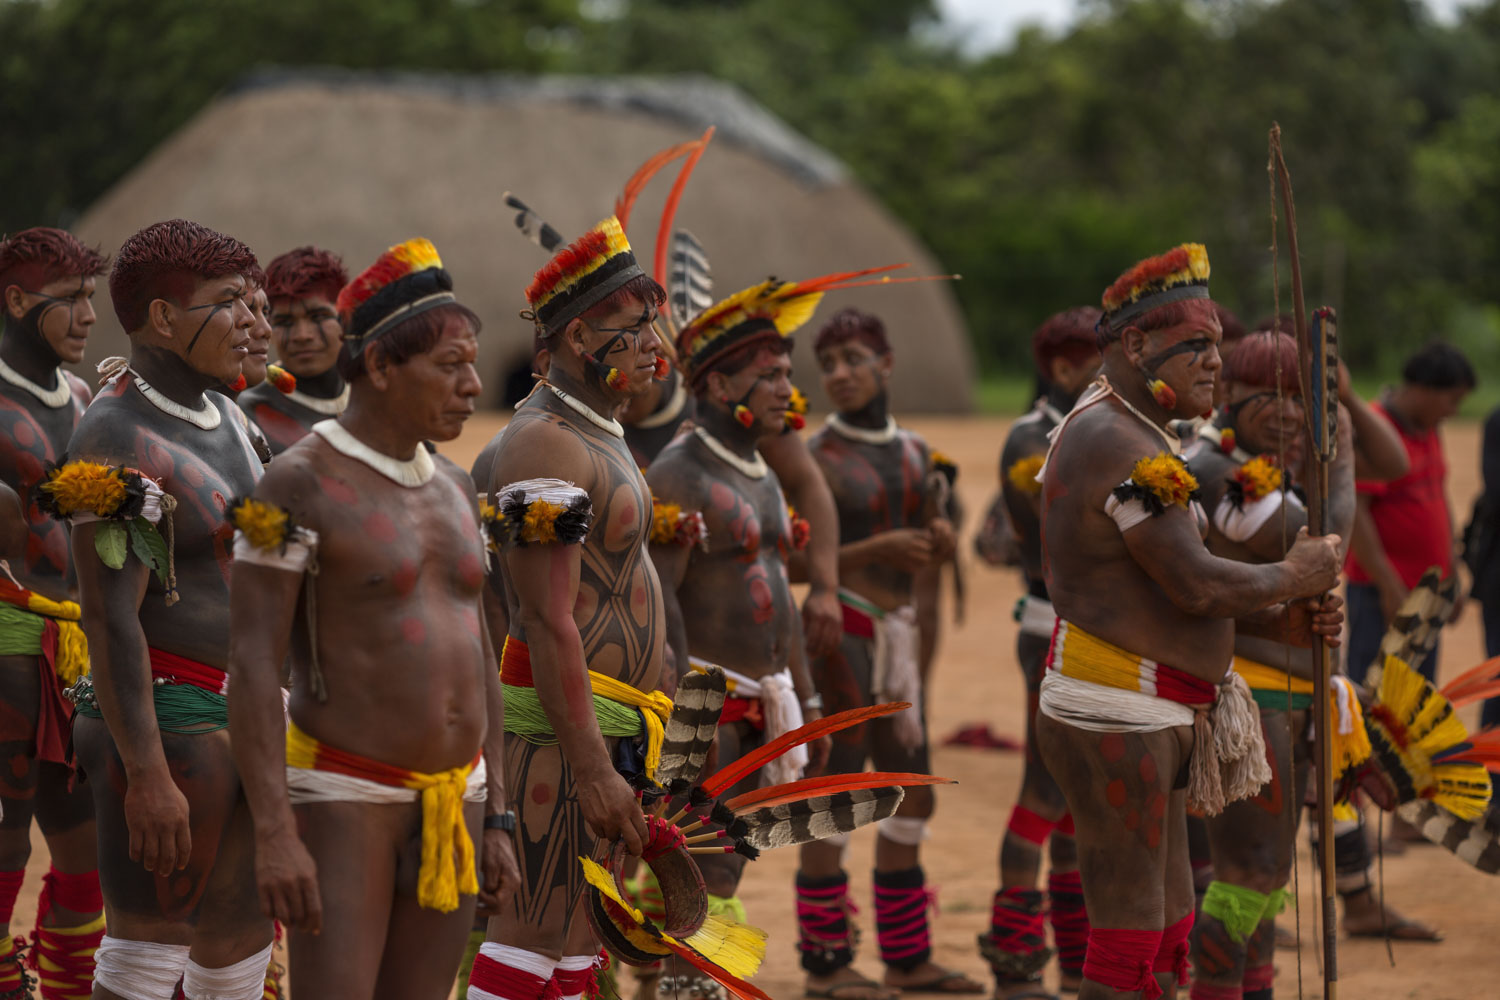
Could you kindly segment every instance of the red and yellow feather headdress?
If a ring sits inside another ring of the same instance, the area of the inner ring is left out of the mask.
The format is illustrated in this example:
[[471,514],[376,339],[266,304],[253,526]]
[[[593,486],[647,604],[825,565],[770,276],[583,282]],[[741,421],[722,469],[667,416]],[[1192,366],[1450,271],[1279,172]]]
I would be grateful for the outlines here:
[[1104,313],[1103,321],[1110,330],[1119,331],[1132,320],[1159,306],[1190,299],[1208,299],[1209,261],[1205,245],[1194,243],[1183,244],[1164,254],[1146,259],[1133,266],[1104,291],[1102,301]]
[[455,302],[451,277],[445,269],[434,245],[426,238],[414,238],[391,247],[340,291],[336,305],[344,331],[344,339],[355,342],[356,350],[368,340],[379,336],[407,319],[433,308]]
[[612,215],[560,250],[535,276],[526,290],[526,297],[538,325],[549,335],[555,333],[631,280],[643,274],[618,219]]

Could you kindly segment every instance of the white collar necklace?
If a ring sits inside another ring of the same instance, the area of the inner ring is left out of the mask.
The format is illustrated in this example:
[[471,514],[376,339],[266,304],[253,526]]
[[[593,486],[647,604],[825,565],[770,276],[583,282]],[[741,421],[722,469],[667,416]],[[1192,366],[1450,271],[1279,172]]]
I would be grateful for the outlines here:
[[736,454],[701,426],[694,426],[693,432],[715,456],[748,478],[756,480],[762,479],[768,474],[768,466],[764,459],[757,451],[752,462],[743,458]]
[[624,429],[618,420],[603,417],[588,405],[560,389],[550,382],[543,381],[539,384],[545,385],[559,400],[602,430],[618,438],[624,439]]
[[204,394],[200,394],[200,406],[194,409],[172,400],[153,387],[142,378],[139,373],[127,368],[134,377],[134,384],[144,397],[161,411],[191,424],[203,430],[215,430],[221,423],[221,413],[217,406]]
[[335,420],[329,419],[313,424],[312,431],[322,437],[329,446],[344,455],[362,463],[404,487],[419,487],[431,481],[435,472],[435,464],[425,445],[419,442],[412,459],[400,460],[380,452],[361,441]]
[[56,388],[48,390],[27,378],[0,358],[0,378],[11,384],[28,392],[43,404],[54,409],[61,408],[67,404],[71,397],[71,391],[60,367],[55,369]]
[[871,445],[885,445],[896,439],[898,432],[898,426],[893,416],[888,416],[885,426],[880,429],[870,429],[854,426],[843,419],[839,414],[835,413],[827,417],[827,424],[833,431],[846,439]]
[[329,416],[337,416],[346,410],[350,395],[350,386],[347,383],[337,396],[329,398],[317,397],[312,396],[295,389],[285,394],[287,400],[314,412]]

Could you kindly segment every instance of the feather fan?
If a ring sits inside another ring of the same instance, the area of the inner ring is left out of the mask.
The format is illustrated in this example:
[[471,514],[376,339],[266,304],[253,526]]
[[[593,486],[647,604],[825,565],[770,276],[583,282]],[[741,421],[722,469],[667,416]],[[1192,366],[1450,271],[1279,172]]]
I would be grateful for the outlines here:
[[725,801],[724,805],[737,814],[750,809],[776,805],[850,790],[894,786],[912,786],[957,783],[952,779],[924,774],[896,772],[861,772],[849,774],[839,774],[804,779],[779,785],[755,789]]
[[712,293],[712,271],[704,249],[698,239],[690,231],[679,229],[673,233],[667,286],[670,314],[674,327],[680,330],[694,317],[713,304]]
[[679,778],[695,780],[700,776],[716,733],[718,722],[726,696],[726,685],[723,672],[715,667],[706,672],[693,671],[681,679],[665,729],[656,779],[663,786]]
[[845,833],[893,815],[904,797],[904,789],[898,785],[849,790],[759,808],[739,816],[747,828],[741,839],[757,849],[767,849],[794,846]]
[[702,790],[709,796],[715,796],[790,749],[813,741],[821,737],[910,707],[910,702],[894,702],[847,710],[809,723],[790,731],[722,768],[702,784]]

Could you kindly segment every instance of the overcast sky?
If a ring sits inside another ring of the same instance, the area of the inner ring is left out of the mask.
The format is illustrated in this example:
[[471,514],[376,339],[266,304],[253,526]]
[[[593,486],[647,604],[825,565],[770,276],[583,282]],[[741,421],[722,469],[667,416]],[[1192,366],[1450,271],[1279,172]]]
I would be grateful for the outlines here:
[[[938,5],[948,20],[965,31],[972,51],[979,52],[1009,44],[1018,29],[1025,24],[1037,24],[1055,31],[1066,26],[1072,18],[1077,6],[1074,0],[938,0]],[[1425,0],[1428,6],[1435,11],[1439,19],[1446,20],[1453,17],[1458,8],[1470,5],[1474,0]]]

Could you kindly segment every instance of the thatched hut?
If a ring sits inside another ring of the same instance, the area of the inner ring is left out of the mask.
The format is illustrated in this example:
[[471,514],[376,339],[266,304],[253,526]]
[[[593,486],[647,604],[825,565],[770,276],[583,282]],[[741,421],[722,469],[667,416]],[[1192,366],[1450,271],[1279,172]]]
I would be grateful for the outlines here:
[[[489,405],[499,404],[502,384],[529,352],[529,326],[517,317],[524,286],[544,256],[517,234],[500,196],[507,188],[523,198],[566,235],[575,235],[607,213],[626,176],[653,151],[717,125],[717,136],[686,191],[677,219],[708,247],[719,295],[776,274],[790,278],[905,260],[913,273],[937,273],[943,269],[908,231],[851,179],[845,167],[732,87],[707,78],[638,79],[470,77],[318,71],[261,73],[212,102],[93,205],[76,228],[81,237],[110,251],[137,228],[163,218],[185,217],[238,236],[265,261],[291,247],[311,242],[337,250],[355,271],[392,243],[417,234],[430,237],[441,251],[462,298],[483,317],[482,360]],[[886,319],[900,359],[894,402],[902,411],[963,411],[972,405],[973,358],[953,292],[945,282],[835,293],[822,311],[855,304]],[[647,260],[670,177],[660,177],[639,203],[630,228]],[[101,308],[89,362],[125,347],[111,309]],[[808,333],[796,356],[800,382],[819,403]]]

